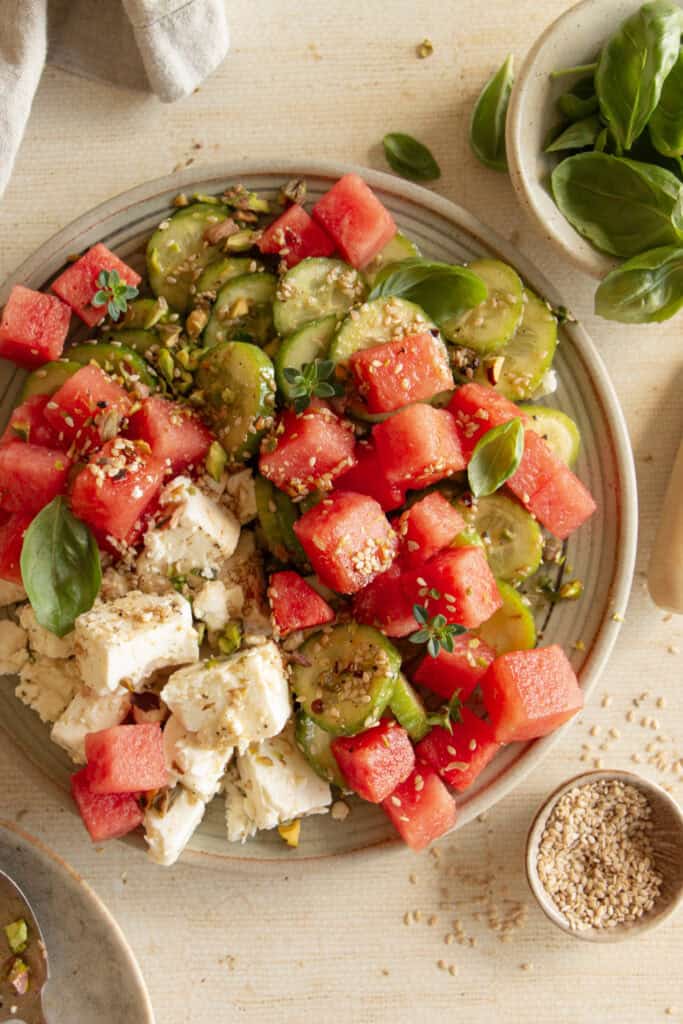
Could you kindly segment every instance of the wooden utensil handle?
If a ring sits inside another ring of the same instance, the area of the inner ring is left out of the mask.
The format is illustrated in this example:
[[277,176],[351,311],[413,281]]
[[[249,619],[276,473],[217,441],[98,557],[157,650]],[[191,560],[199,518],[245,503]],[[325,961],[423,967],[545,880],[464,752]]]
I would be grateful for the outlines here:
[[650,561],[648,577],[648,587],[653,600],[658,606],[678,614],[683,614],[683,439],[677,455],[665,497],[661,518]]

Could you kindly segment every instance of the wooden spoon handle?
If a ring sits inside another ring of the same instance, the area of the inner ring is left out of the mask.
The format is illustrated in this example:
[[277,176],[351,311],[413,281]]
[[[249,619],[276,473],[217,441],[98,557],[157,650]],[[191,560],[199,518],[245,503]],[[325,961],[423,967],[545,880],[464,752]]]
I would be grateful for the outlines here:
[[648,586],[652,599],[658,606],[678,614],[683,614],[683,441],[682,439],[665,497],[661,518],[650,560],[648,579]]

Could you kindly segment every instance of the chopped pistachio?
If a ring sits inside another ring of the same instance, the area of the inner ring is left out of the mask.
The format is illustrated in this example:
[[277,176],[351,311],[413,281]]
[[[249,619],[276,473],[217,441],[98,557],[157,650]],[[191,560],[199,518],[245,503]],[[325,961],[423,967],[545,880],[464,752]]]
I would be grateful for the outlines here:
[[15,921],[5,926],[4,929],[9,947],[12,953],[16,955],[21,953],[25,950],[28,943],[28,928],[27,923],[23,918]]
[[217,643],[218,647],[222,654],[227,655],[233,654],[241,647],[242,635],[241,625],[237,622],[229,622],[222,633],[218,638]]
[[563,584],[558,591],[559,598],[563,600],[576,600],[582,596],[584,587],[582,581],[576,579]]
[[210,446],[205,461],[206,472],[215,480],[219,482],[227,461],[227,454],[222,445],[218,441],[213,441]]
[[233,234],[226,239],[225,246],[226,250],[232,252],[239,252],[246,251],[254,246],[261,236],[261,232],[250,229],[246,229]]
[[153,308],[145,319],[143,325],[144,329],[152,329],[162,318],[168,314],[169,307],[166,299],[161,295],[156,301]]
[[270,205],[268,201],[260,196],[256,193],[250,192],[242,185],[238,185],[226,190],[223,194],[223,199],[226,205],[242,210],[248,210],[257,213],[270,213]]
[[307,188],[306,183],[303,179],[292,179],[280,188],[278,198],[281,205],[286,206],[290,204],[302,204],[306,197]]
[[24,995],[28,992],[29,986],[30,973],[28,965],[20,957],[16,957],[12,963],[8,974],[7,979],[17,995]]
[[416,48],[418,58],[423,59],[427,58],[433,54],[434,50],[434,46],[430,39],[424,38],[420,44]]
[[295,820],[278,826],[278,832],[287,845],[294,848],[298,847],[300,835],[301,822],[299,818]]
[[157,363],[160,372],[169,383],[173,382],[175,369],[175,362],[170,352],[166,349],[162,349],[159,353]]
[[189,205],[189,201],[187,197],[184,193],[180,193],[173,199],[172,205],[177,208],[185,207]]
[[214,205],[220,205],[220,199],[214,196],[202,193],[195,192],[192,196],[193,201],[203,203]]

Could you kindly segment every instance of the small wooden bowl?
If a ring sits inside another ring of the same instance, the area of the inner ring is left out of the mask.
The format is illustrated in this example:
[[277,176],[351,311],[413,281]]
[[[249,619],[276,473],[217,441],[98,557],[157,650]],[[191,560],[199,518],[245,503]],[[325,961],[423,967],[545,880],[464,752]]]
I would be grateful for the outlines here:
[[[529,885],[541,909],[552,922],[566,933],[581,940],[596,942],[615,942],[635,937],[657,926],[673,914],[683,901],[683,813],[673,798],[658,785],[632,772],[613,770],[603,770],[580,774],[565,782],[549,796],[536,813],[527,836],[526,851],[526,872]],[[663,885],[658,899],[652,909],[635,922],[608,928],[573,929],[546,890],[538,874],[537,865],[539,846],[549,817],[561,797],[568,791],[601,780],[618,781],[639,789],[647,798],[652,806],[654,827],[652,837],[657,866],[663,876]]]

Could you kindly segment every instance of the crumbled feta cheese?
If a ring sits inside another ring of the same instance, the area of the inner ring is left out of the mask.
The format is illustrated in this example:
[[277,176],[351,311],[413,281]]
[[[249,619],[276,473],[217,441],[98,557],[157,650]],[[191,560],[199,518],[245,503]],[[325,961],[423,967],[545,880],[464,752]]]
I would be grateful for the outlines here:
[[225,659],[210,659],[177,671],[171,675],[161,694],[162,699],[188,730],[199,734],[201,742],[225,750],[234,745],[244,751],[249,744],[278,734],[284,727],[291,713],[291,703],[288,684],[279,649],[270,641],[260,646],[243,650]]
[[197,795],[180,786],[169,794],[169,803],[166,809],[158,809],[151,807],[146,811],[143,822],[149,857],[158,864],[169,866],[175,863],[203,818],[206,805]]
[[156,670],[166,667],[190,663],[199,659],[198,638],[193,626],[190,604],[177,593],[160,596],[134,591],[107,604],[100,604],[77,618],[75,625],[75,652],[84,681],[93,691],[100,693],[114,692],[123,682],[128,688],[139,689],[142,682]]
[[6,580],[0,579],[0,608],[26,600],[27,596],[25,589],[22,585]]
[[238,472],[229,474],[227,478],[225,491],[223,497],[223,502],[235,515],[241,524],[245,524],[256,518],[257,511],[253,472],[248,468]]
[[196,734],[187,731],[176,716],[172,715],[167,722],[163,733],[164,751],[171,786],[180,783],[208,803],[217,793],[228,763],[233,753],[233,749],[216,749],[201,742]]
[[281,734],[258,744],[253,744],[237,758],[237,777],[230,778],[226,785],[226,818],[229,841],[243,841],[259,829],[269,829],[290,820],[311,814],[326,813],[332,799],[331,787],[314,772],[296,745],[293,728],[290,724]]
[[240,618],[244,602],[244,595],[241,587],[236,585],[228,586],[221,580],[214,580],[204,583],[193,599],[193,612],[195,617],[205,622],[208,629],[217,631],[223,629],[231,619]]
[[124,596],[132,590],[136,588],[135,581],[135,577],[131,574],[120,569],[116,569],[110,566],[103,572],[100,592],[100,596],[103,601],[111,601]]
[[29,603],[20,610],[19,621],[22,627],[27,631],[29,648],[34,652],[45,657],[53,659],[64,659],[74,656],[74,636],[73,631],[61,637],[49,631],[38,623],[33,609]]
[[254,634],[272,635],[272,627],[269,607],[266,596],[265,577],[261,555],[257,549],[253,532],[247,530],[243,530],[238,544],[233,556],[224,564],[220,572],[220,578],[228,585],[235,585],[241,587],[244,597],[244,602],[241,615],[245,635]]
[[545,372],[538,387],[532,396],[534,401],[543,397],[554,393],[557,391],[559,383],[557,371],[551,368]]
[[18,672],[28,659],[29,655],[27,649],[27,634],[25,630],[10,620],[0,620],[0,674],[14,674]]
[[16,696],[25,704],[37,713],[43,722],[53,723],[60,717],[73,698],[75,693],[83,684],[75,659],[56,660],[48,657],[38,657],[35,661],[26,663],[20,673],[20,681],[15,690]]
[[123,689],[104,696],[94,693],[84,686],[73,698],[59,718],[55,721],[51,733],[51,739],[68,752],[73,761],[80,764],[85,763],[85,738],[87,734],[107,729],[122,723],[127,716],[131,705],[131,697],[129,692]]

